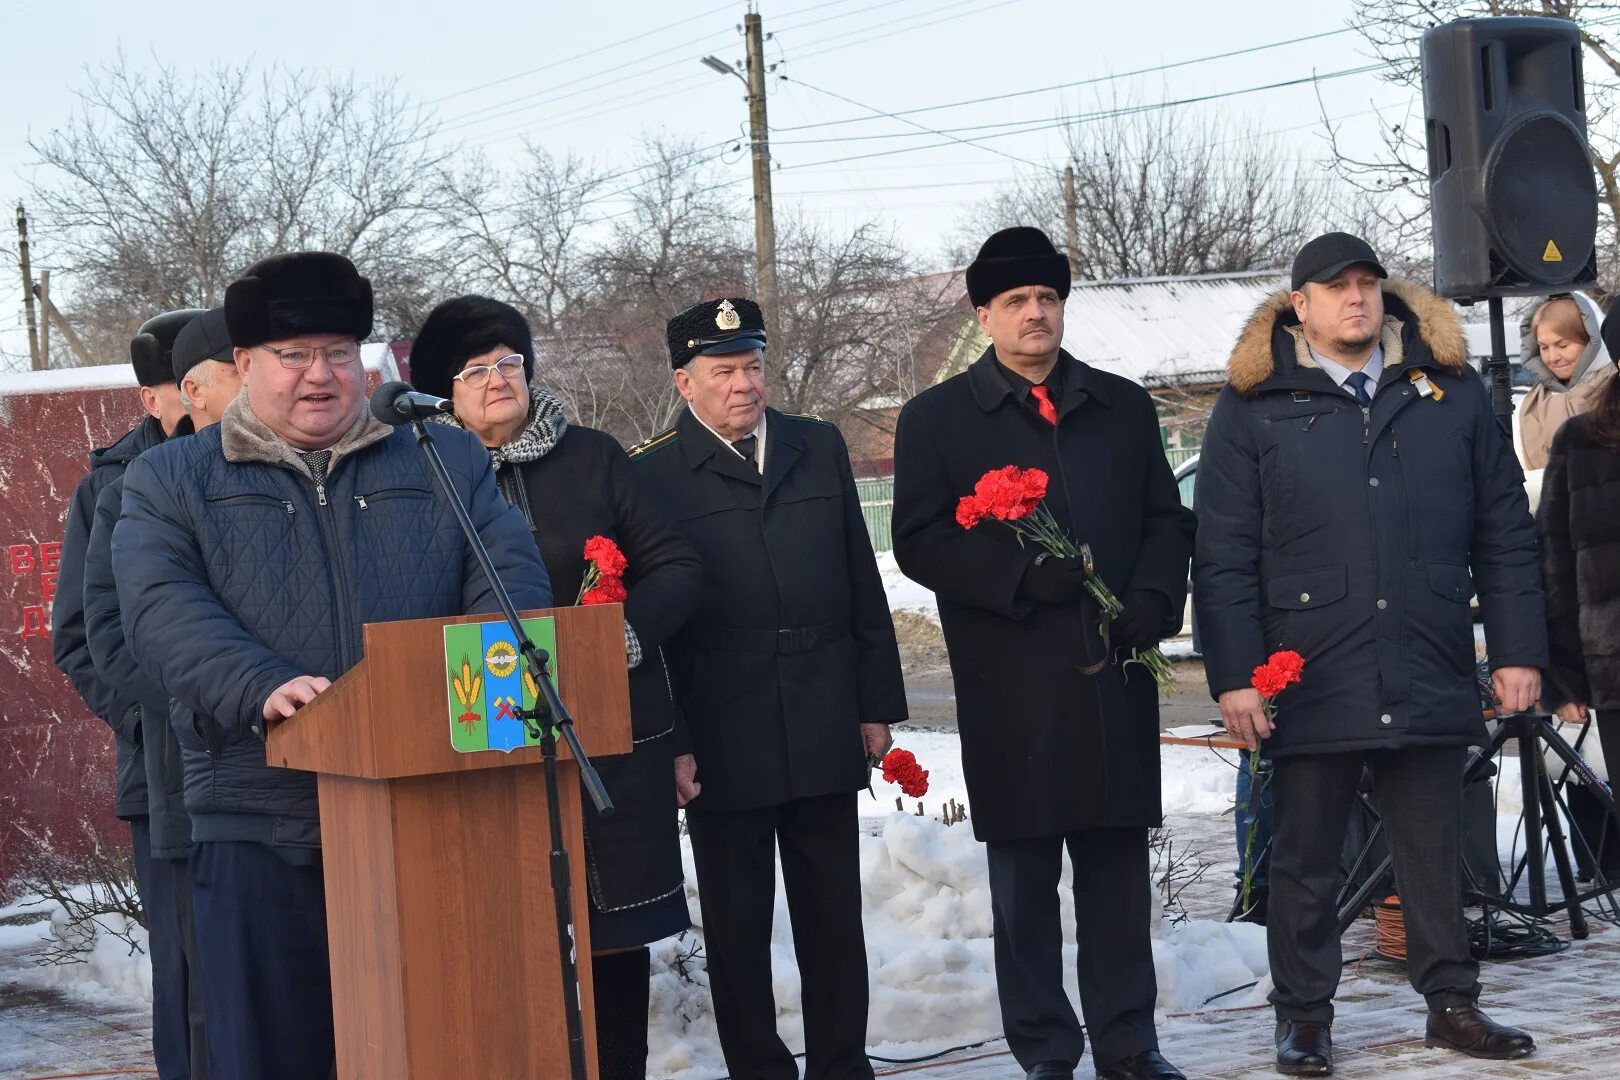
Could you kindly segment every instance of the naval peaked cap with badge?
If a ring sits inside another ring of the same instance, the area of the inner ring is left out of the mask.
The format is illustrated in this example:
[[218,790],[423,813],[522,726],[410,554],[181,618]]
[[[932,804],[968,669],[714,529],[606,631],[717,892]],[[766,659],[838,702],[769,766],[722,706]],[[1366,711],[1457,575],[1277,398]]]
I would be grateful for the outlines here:
[[758,303],[746,298],[731,297],[706,301],[687,308],[673,316],[667,323],[666,333],[673,368],[681,368],[699,355],[728,354],[766,348],[766,338],[763,316]]

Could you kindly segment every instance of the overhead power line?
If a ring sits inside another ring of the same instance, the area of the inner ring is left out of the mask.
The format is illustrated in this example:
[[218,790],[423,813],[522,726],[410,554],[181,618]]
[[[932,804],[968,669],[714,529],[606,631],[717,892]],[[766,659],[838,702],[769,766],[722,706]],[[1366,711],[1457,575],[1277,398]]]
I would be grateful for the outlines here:
[[789,79],[794,83],[805,88],[876,114],[877,118],[885,117],[897,120],[926,133],[947,138],[952,141],[975,147],[1019,163],[1034,166],[1034,162],[999,149],[969,142],[901,116],[881,110],[854,100],[846,96],[797,79]]
[[[829,164],[883,157],[964,143],[974,144],[986,141],[1059,128],[1076,123],[1082,123],[1215,101],[1255,93],[1332,80],[1386,69],[1388,65],[1379,63],[1240,89],[1139,106],[1059,117],[1053,120],[1033,122],[1026,121],[978,125],[954,130],[959,131],[980,131],[988,128],[1011,129],[990,131],[985,134],[953,139],[947,142],[903,147],[846,156],[798,166],[791,165],[783,166],[783,170],[808,167],[812,164]],[[800,142],[837,142],[851,140],[805,140]],[[911,138],[910,133],[901,133],[887,138]]]
[[[1119,73],[1092,77],[1086,79],[958,101],[895,111],[886,115],[896,118],[1005,100],[1131,78],[1255,53],[1336,36],[1355,31],[1357,27],[1349,26],[1244,48],[1217,53]],[[776,133],[783,133],[856,123],[869,122],[877,117],[863,116],[778,128]]]

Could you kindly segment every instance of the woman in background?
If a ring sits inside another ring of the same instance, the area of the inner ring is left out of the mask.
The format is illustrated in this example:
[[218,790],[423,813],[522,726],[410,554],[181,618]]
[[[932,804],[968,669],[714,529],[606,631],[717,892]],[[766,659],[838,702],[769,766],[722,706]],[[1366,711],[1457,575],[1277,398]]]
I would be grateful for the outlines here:
[[649,944],[689,928],[676,809],[697,794],[696,766],[685,740],[684,725],[672,697],[661,645],[690,618],[700,598],[704,571],[696,551],[678,530],[635,493],[631,463],[615,439],[604,432],[567,423],[561,401],[533,382],[535,363],[530,327],[516,308],[492,299],[467,295],[446,301],[432,311],[414,340],[409,364],[417,390],[453,400],[454,416],[442,418],[475,434],[491,452],[498,487],[526,518],[551,578],[556,604],[567,605],[578,595],[586,572],[585,542],[600,535],[615,542],[627,560],[624,604],[633,745],[631,754],[594,759],[616,811],[605,819],[585,800],[586,876],[590,900],[589,925],[600,1080],[644,1080],[648,1050]]
[[1607,348],[1602,390],[1591,409],[1569,418],[1551,439],[1537,517],[1540,530],[1551,661],[1543,687],[1543,707],[1555,711],[1563,722],[1583,723],[1589,708],[1596,710],[1596,724],[1605,762],[1620,762],[1620,380],[1615,379],[1611,359],[1620,349],[1620,320],[1613,309],[1601,324],[1601,340]]
[[1602,315],[1595,302],[1583,293],[1577,292],[1545,300],[1522,325],[1521,365],[1535,377],[1536,384],[1517,407],[1521,464],[1527,472],[1545,468],[1555,432],[1569,417],[1593,408],[1616,370],[1604,354],[1600,331]]

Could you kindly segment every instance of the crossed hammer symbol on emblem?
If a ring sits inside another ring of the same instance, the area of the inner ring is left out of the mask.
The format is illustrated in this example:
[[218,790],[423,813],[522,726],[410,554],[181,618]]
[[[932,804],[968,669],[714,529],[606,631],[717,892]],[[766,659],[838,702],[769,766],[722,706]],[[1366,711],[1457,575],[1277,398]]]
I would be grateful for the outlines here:
[[515,708],[517,704],[517,699],[510,697],[501,698],[497,697],[494,702],[497,706],[498,710],[496,719],[517,719]]

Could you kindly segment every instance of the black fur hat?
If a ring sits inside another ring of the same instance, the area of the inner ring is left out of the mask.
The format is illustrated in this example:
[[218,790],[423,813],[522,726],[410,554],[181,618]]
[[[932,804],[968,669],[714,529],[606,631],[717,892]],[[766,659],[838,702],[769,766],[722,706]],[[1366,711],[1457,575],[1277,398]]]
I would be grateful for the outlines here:
[[673,368],[681,368],[699,355],[732,353],[765,348],[766,342],[763,314],[758,304],[748,298],[730,297],[706,301],[687,308],[673,316],[666,324],[666,336]]
[[351,262],[339,254],[324,252],[299,252],[276,255],[256,263],[227,287],[224,306],[229,336],[236,347],[246,348],[311,333],[352,334],[358,341],[370,336],[373,324],[373,293],[369,280],[361,276]]
[[176,383],[172,362],[172,354],[177,337],[185,326],[204,313],[203,309],[187,309],[171,311],[151,318],[142,324],[130,343],[130,355],[139,385],[149,387]]
[[176,337],[172,350],[174,380],[178,384],[197,365],[206,360],[233,363],[233,346],[226,326],[224,308],[209,309],[187,324]]
[[1071,270],[1068,258],[1058,252],[1046,234],[1036,227],[1017,226],[998,231],[987,239],[966,271],[966,283],[970,299],[975,307],[984,306],[998,294],[1019,287],[1042,285],[1054,288],[1060,299],[1066,299],[1070,292]]
[[411,383],[419,392],[445,398],[451,397],[452,381],[468,360],[500,346],[508,348],[523,357],[525,383],[532,382],[535,364],[531,330],[525,318],[517,309],[501,301],[478,295],[465,295],[442,302],[431,311],[414,338],[409,357]]

